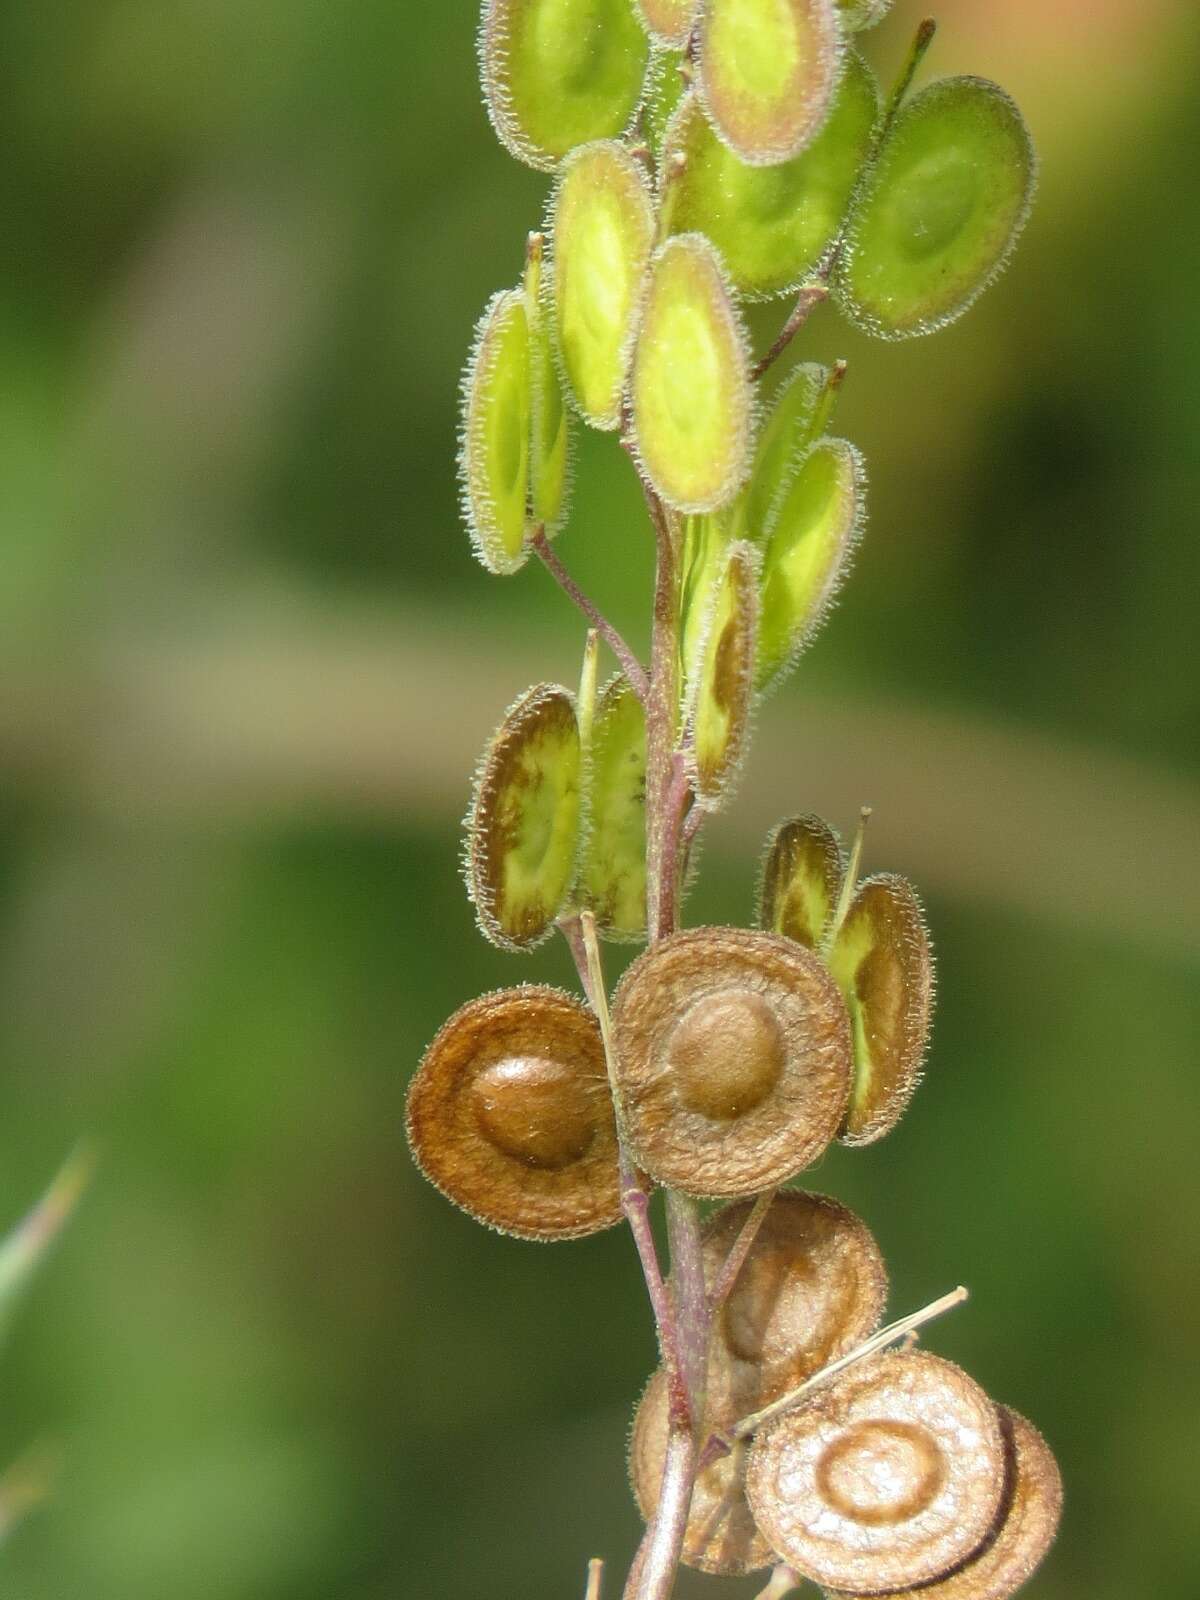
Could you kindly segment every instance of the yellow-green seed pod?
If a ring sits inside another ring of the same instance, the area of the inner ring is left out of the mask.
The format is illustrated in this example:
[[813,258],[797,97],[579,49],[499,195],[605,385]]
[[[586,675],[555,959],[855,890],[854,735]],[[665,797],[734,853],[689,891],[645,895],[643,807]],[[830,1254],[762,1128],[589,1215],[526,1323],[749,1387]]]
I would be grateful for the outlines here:
[[826,369],[811,362],[796,366],[778,392],[773,405],[760,428],[748,480],[728,510],[730,534],[764,546],[785,493],[813,439],[813,427],[820,402],[830,378]]
[[848,33],[860,31],[873,27],[881,20],[890,8],[892,0],[837,0],[840,18],[843,29]]
[[782,934],[813,950],[818,949],[835,905],[845,869],[844,857],[836,835],[826,822],[813,814],[781,822],[768,838],[759,896],[759,924],[767,931]]
[[758,688],[766,688],[779,679],[813,637],[847,571],[851,555],[861,532],[865,503],[865,473],[860,455],[847,441],[826,439],[811,447],[782,502],[764,555],[762,597],[756,674]]
[[661,156],[669,123],[687,90],[690,72],[682,55],[672,51],[655,51],[647,75],[645,97],[642,112],[642,124],[651,150],[657,161]]
[[500,140],[515,157],[540,170],[553,170],[567,153],[581,144],[622,135],[631,125],[640,104],[650,42],[635,13],[632,0],[485,0],[480,38],[481,75],[489,114]]
[[756,300],[795,290],[821,262],[838,234],[868,148],[879,109],[879,88],[873,73],[856,53],[850,52],[828,119],[813,141],[797,157],[768,167],[747,165],[716,136],[694,95],[684,97],[670,124],[663,161],[678,163],[667,190],[666,215],[669,232],[704,231],[720,251],[737,291]]
[[526,305],[531,341],[531,520],[553,538],[566,520],[571,468],[571,426],[553,353],[550,330],[551,307],[542,269],[542,235],[531,235],[525,285]]
[[902,338],[932,332],[959,317],[1000,273],[1028,216],[1035,182],[1036,162],[1028,131],[1016,105],[996,84],[962,76],[932,84],[902,109],[855,201],[834,285],[840,305],[857,325],[880,338]]
[[646,926],[646,733],[644,709],[626,679],[620,675],[608,683],[599,697],[591,733],[588,827],[583,848],[579,884],[579,902],[593,912],[599,931],[617,941],[643,938]]
[[637,11],[652,39],[659,45],[680,51],[687,43],[700,9],[701,0],[635,0]]
[[751,443],[753,404],[747,341],[719,257],[710,242],[700,234],[682,234],[668,240],[654,256],[640,322],[631,375],[632,414],[635,442],[641,464],[652,485],[672,508],[691,513],[714,511],[731,499],[745,476]]
[[730,543],[727,513],[686,517],[684,521],[682,576],[680,592],[680,660],[682,681],[688,682],[694,679],[717,583],[721,575]]
[[477,326],[473,347],[462,381],[463,416],[459,462],[463,513],[477,557],[493,573],[513,573],[528,556],[525,541],[528,519],[532,399],[530,333],[525,299],[520,291],[504,291],[492,297]]
[[813,141],[828,115],[840,68],[841,33],[833,0],[708,0],[700,22],[697,82],[705,109],[718,135],[742,161],[752,165],[768,165],[789,160]]
[[753,547],[741,541],[730,547],[713,596],[688,702],[688,718],[692,727],[692,761],[700,802],[713,807],[727,797],[736,778],[748,735],[753,693],[758,607],[759,557]]
[[468,814],[465,863],[468,889],[483,932],[495,945],[512,950],[529,949],[549,934],[574,878],[579,845],[581,744],[573,696],[563,687],[543,684],[531,688],[511,706],[485,751],[476,780],[472,805]]
[[845,998],[851,1018],[855,1057],[850,1099],[842,1139],[847,1144],[860,1145],[874,1142],[895,1127],[919,1080],[931,1026],[934,983],[932,952],[920,904],[911,885],[899,876],[883,874],[865,880],[856,893],[828,957],[829,967]]
[[643,283],[654,240],[653,200],[643,168],[621,143],[602,140],[575,151],[565,164],[552,205],[554,318],[559,351],[568,387],[581,414],[594,428],[616,429],[620,418],[621,398],[632,350]]

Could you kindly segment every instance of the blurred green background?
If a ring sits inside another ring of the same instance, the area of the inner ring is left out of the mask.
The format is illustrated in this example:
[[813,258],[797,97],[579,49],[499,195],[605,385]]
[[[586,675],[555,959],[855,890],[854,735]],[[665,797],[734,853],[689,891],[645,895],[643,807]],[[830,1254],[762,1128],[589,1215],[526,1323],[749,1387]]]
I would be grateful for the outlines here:
[[[458,372],[485,296],[514,280],[547,185],[503,155],[486,125],[474,75],[475,0],[4,0],[0,7],[0,815],[0,1212],[15,1220],[82,1132],[100,1143],[100,1175],[0,1354],[0,1462],[42,1437],[62,1460],[56,1499],[0,1548],[0,1592],[30,1600],[372,1600],[580,1596],[587,1555],[627,1561],[638,1532],[621,1465],[630,1410],[653,1356],[632,1250],[620,1232],[548,1249],[500,1240],[462,1218],[416,1177],[402,1138],[403,1090],[425,1043],[450,1010],[488,985],[569,975],[559,950],[506,958],[477,938],[457,874],[458,824],[473,756],[506,703],[533,678],[575,676],[581,629],[538,569],[495,581],[474,564],[457,517],[453,463]],[[789,687],[768,704],[738,801],[711,832],[688,920],[747,920],[762,835],[785,812],[818,808],[846,828],[863,800],[877,808],[868,864],[909,873],[925,893],[940,964],[940,1006],[927,1080],[904,1124],[880,1147],[829,1156],[811,1179],[861,1210],[891,1260],[897,1313],[964,1280],[974,1297],[928,1340],[1044,1428],[1068,1486],[1064,1533],[1032,1592],[1047,1600],[1200,1593],[1194,1466],[1200,1429],[1196,906],[1200,892],[1196,669],[1200,382],[1200,65],[1192,0],[947,0],[929,72],[982,71],[1023,103],[1044,160],[1040,202],[1013,269],[962,324],[923,344],[871,345],[822,310],[801,349],[852,363],[838,425],[867,452],[873,519],[843,604]],[[627,464],[609,439],[584,447],[564,558],[641,643],[650,545]],[[919,11],[900,3],[867,52],[891,73]],[[689,1576],[684,1597],[754,1592]]]

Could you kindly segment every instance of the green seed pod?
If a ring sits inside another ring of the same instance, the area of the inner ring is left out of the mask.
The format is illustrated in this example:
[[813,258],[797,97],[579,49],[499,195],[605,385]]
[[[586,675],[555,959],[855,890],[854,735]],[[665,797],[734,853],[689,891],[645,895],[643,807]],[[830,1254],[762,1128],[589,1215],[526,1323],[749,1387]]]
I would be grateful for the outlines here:
[[599,698],[591,735],[589,791],[589,824],[583,848],[579,884],[579,901],[593,912],[598,929],[612,940],[641,939],[646,927],[646,732],[644,708],[623,675],[607,683]]
[[501,141],[514,157],[540,170],[553,170],[571,149],[597,139],[621,136],[631,125],[640,103],[650,43],[634,12],[632,0],[485,0],[480,38],[481,77],[490,118]]
[[682,234],[668,240],[654,256],[640,322],[631,379],[633,429],[638,458],[647,477],[665,501],[679,511],[698,513],[716,510],[734,496],[748,465],[753,417],[748,345],[720,260],[710,242],[700,234]]
[[611,430],[619,424],[622,392],[631,356],[643,279],[654,241],[653,201],[643,168],[622,144],[603,140],[574,151],[565,164],[552,205],[553,241],[553,292],[558,345],[569,389],[583,417],[594,427]]
[[650,36],[658,45],[681,51],[687,43],[700,8],[701,0],[636,0],[637,11]]
[[773,406],[760,429],[748,480],[728,511],[730,535],[764,545],[785,493],[813,439],[813,426],[820,402],[830,380],[827,370],[811,362],[796,366],[778,392]]
[[745,165],[714,133],[694,93],[685,97],[671,120],[663,160],[677,165],[666,192],[665,210],[669,232],[704,231],[720,251],[737,291],[752,299],[764,299],[795,289],[818,267],[838,233],[867,152],[879,108],[879,89],[874,75],[857,54],[851,51],[827,121],[809,146],[792,159],[767,167]]
[[571,474],[571,426],[552,349],[549,323],[552,312],[542,270],[543,237],[535,233],[530,239],[525,285],[526,308],[531,339],[531,451],[530,464],[532,521],[553,538],[566,520]]
[[784,935],[810,949],[818,949],[837,899],[845,868],[840,842],[828,824],[813,814],[783,822],[768,837],[759,896],[759,923],[766,930]]
[[716,586],[722,572],[730,542],[726,513],[685,517],[684,529],[682,577],[680,597],[681,627],[680,637],[682,674],[685,683],[694,680]]
[[512,705],[490,742],[481,761],[467,822],[465,867],[468,889],[483,933],[502,949],[530,949],[549,934],[573,880],[579,844],[581,744],[573,696],[563,687],[542,684],[531,688]]
[[865,501],[865,474],[860,454],[847,441],[826,439],[811,447],[782,503],[764,556],[761,612],[756,673],[760,690],[779,680],[816,633],[845,574],[862,529]]
[[752,704],[758,616],[759,556],[753,547],[741,541],[730,548],[713,595],[698,654],[698,663],[688,697],[688,713],[693,735],[691,757],[699,802],[714,807],[729,795],[737,775],[748,734]]
[[525,539],[528,525],[530,437],[532,407],[530,337],[525,299],[521,291],[504,291],[492,297],[477,326],[473,348],[462,382],[463,417],[459,462],[463,513],[477,557],[492,573],[505,574],[515,572],[527,558]]
[[932,953],[919,901],[911,885],[901,877],[885,874],[868,879],[859,887],[827,959],[849,1008],[854,1039],[854,1076],[842,1140],[849,1145],[872,1143],[894,1128],[918,1084],[931,1026],[934,982]]
[[742,161],[752,165],[768,165],[789,160],[812,142],[827,117],[840,70],[841,33],[833,0],[707,0],[700,22],[697,83],[706,112],[719,136]]
[[1029,214],[1037,164],[1028,131],[1017,107],[996,84],[965,76],[934,83],[902,109],[856,199],[834,282],[838,301],[851,320],[873,335],[901,339],[934,331],[959,317],[1000,273]]
[[860,31],[873,27],[881,20],[890,8],[892,0],[837,0],[840,18],[843,29],[848,33]]
[[670,119],[686,93],[690,72],[682,55],[672,51],[655,51],[647,75],[642,117],[647,140],[656,159],[660,160]]

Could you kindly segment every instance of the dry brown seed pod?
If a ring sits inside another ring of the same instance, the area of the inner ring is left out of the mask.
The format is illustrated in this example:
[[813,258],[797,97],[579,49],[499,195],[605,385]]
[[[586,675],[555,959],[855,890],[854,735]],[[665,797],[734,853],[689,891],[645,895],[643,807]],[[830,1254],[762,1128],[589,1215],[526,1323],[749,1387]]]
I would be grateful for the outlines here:
[[[1052,1544],[1057,1531],[1062,1505],[1062,1482],[1054,1456],[1035,1426],[1007,1407],[997,1407],[1006,1449],[1006,1486],[1000,1516],[983,1547],[950,1575],[907,1593],[918,1600],[1006,1600],[1031,1577]],[[856,1600],[846,1594],[829,1591],[832,1600]]]
[[613,1015],[617,1046],[619,1115],[637,1164],[660,1182],[694,1195],[736,1199],[778,1185],[810,1164],[827,1148],[841,1121],[847,1101],[851,1043],[845,1004],[825,965],[807,950],[777,935],[739,928],[705,927],[674,934],[648,949],[627,971],[614,996]]
[[699,801],[714,808],[729,797],[736,781],[748,737],[753,698],[759,604],[760,559],[756,548],[741,540],[730,547],[715,581],[702,629],[692,681],[687,688],[687,716],[692,728],[691,759]]
[[428,1048],[407,1093],[407,1129],[415,1159],[427,1178],[451,1201],[485,1224],[523,1238],[542,1240],[578,1237],[609,1227],[621,1220],[616,1133],[600,1031],[593,1013],[568,993],[544,986],[524,986],[483,995],[460,1009],[445,1023]]
[[764,928],[785,935],[810,949],[817,949],[836,902],[846,866],[837,836],[824,820],[812,814],[782,822],[768,837],[759,896],[759,922]]
[[952,1363],[923,1351],[898,1351],[848,1371],[756,1437],[746,1468],[746,1495],[760,1529],[781,1559],[821,1585],[866,1596],[908,1589],[944,1575],[981,1546],[999,1513],[1005,1484],[1005,1449],[996,1407],[977,1384]]

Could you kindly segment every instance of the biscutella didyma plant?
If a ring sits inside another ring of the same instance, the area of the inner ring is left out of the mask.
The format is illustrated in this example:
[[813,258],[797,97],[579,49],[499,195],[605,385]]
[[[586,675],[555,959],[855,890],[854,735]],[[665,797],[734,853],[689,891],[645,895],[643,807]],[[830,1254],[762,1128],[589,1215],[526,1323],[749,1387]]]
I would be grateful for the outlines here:
[[[538,558],[589,621],[579,687],[538,683],[516,698],[480,758],[464,853],[468,889],[486,938],[519,954],[558,933],[575,957],[581,995],[529,983],[470,1000],[438,1031],[409,1089],[408,1129],[415,1160],[444,1195],[485,1224],[529,1240],[567,1239],[628,1221],[650,1298],[661,1358],[636,1411],[628,1466],[647,1530],[624,1584],[625,1600],[667,1600],[681,1562],[721,1576],[770,1568],[766,1598],[811,1580],[833,1596],[912,1594],[931,1600],[1001,1600],[1027,1580],[1054,1538],[1062,1492],[1053,1457],[1036,1430],[949,1362],[912,1347],[916,1329],[966,1297],[961,1288],[884,1328],[885,1262],[867,1226],[834,1199],[785,1187],[837,1140],[858,1147],[885,1136],[910,1104],[926,1053],[934,993],[931,949],[917,892],[894,872],[860,877],[865,811],[848,852],[822,818],[798,813],[767,839],[755,927],[680,927],[681,901],[699,831],[735,790],[758,699],[786,677],[825,619],[862,535],[867,478],[860,451],[830,430],[846,364],[791,363],[792,342],[826,299],[868,334],[895,340],[933,331],[963,314],[1004,266],[1030,207],[1036,161],[1021,115],[1001,89],[979,77],[950,77],[909,93],[935,29],[925,22],[887,93],[858,46],[889,0],[485,0],[479,50],[485,100],[500,140],[516,158],[550,175],[545,224],[528,237],[524,267],[488,301],[464,378],[460,465],[463,511],[478,558],[498,575]],[[572,439],[580,426],[613,433],[642,485],[657,557],[647,664],[574,582],[553,541],[569,523]],[[770,349],[754,352],[741,306],[786,294],[791,306]],[[644,944],[609,999],[601,940]],[[661,1193],[671,1262],[663,1265],[649,1221]],[[612,651],[616,671],[599,680],[600,643]],[[603,1571],[592,1561],[586,1594],[598,1600]]]

